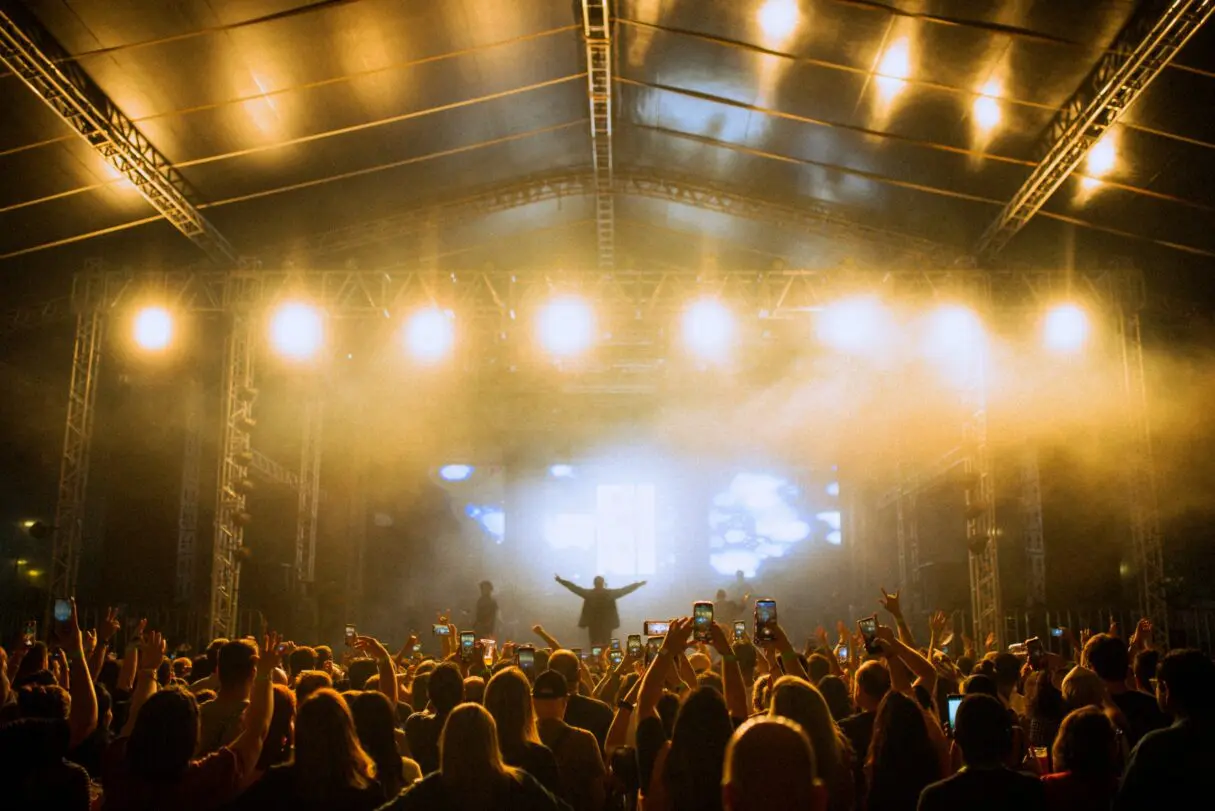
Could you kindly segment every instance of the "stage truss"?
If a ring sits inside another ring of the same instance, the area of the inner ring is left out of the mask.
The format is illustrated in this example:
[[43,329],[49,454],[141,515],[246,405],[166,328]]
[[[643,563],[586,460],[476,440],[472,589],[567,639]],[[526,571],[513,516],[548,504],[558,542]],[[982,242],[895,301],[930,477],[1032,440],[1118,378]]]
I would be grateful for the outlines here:
[[[1139,325],[1143,296],[1141,276],[1132,270],[1116,270],[1090,275],[1054,271],[947,269],[878,272],[847,268],[816,270],[713,271],[704,275],[672,271],[573,272],[561,274],[484,269],[465,272],[274,270],[123,272],[90,270],[76,275],[70,305],[77,314],[77,335],[53,554],[52,594],[73,593],[82,536],[78,526],[86,498],[88,457],[103,323],[107,315],[126,312],[152,301],[179,314],[222,314],[230,322],[223,387],[216,521],[212,536],[209,608],[212,634],[221,636],[232,627],[238,604],[240,560],[249,472],[258,463],[248,435],[253,426],[255,325],[270,307],[285,300],[306,300],[335,318],[386,320],[421,306],[449,306],[465,319],[487,323],[498,336],[517,326],[515,315],[557,291],[578,291],[600,308],[625,311],[638,321],[670,317],[700,295],[712,294],[738,312],[773,318],[822,307],[858,291],[879,295],[887,300],[966,301],[983,316],[1007,308],[1039,307],[1063,296],[1083,296],[1097,314],[1113,322],[1122,345],[1122,378],[1127,420],[1136,448],[1128,490],[1141,611],[1167,633],[1163,563]],[[967,414],[961,447],[948,449],[935,464],[901,472],[899,483],[873,507],[897,505],[900,576],[913,604],[919,600],[916,496],[925,486],[959,468],[966,486],[966,533],[969,550],[973,630],[976,640],[991,633],[1006,643],[995,528],[995,496],[989,447],[986,372],[981,367],[964,393]],[[321,466],[320,419],[323,405],[319,397],[309,402],[300,472],[293,476],[283,469],[275,478],[298,488],[296,579],[301,585],[313,581]],[[1044,599],[1045,572],[1036,459],[1027,454],[1021,497],[1027,515],[1037,516],[1036,536],[1025,540],[1036,583],[1030,593]],[[347,580],[352,617],[361,587],[362,544],[357,544]],[[351,503],[349,521],[356,542],[362,520]]]

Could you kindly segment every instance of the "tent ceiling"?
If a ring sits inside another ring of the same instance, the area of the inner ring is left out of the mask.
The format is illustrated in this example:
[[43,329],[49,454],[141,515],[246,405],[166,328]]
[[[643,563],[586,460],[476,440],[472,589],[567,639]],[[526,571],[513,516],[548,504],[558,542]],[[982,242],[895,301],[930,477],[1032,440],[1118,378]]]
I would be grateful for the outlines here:
[[[110,3],[85,0],[32,0],[25,5],[94,81],[198,190],[198,207],[242,253],[277,261],[272,252],[325,230],[392,215],[492,185],[588,167],[591,154],[580,3],[557,1],[393,0]],[[1128,0],[978,4],[964,0],[801,0],[796,26],[772,24],[781,0],[617,0],[614,7],[614,162],[621,171],[688,176],[786,206],[829,203],[868,225],[930,239],[964,253],[1029,175],[1049,120],[1081,83],[1137,6]],[[1011,259],[1042,264],[1130,257],[1168,281],[1215,258],[1215,192],[1207,181],[1215,169],[1215,29],[1202,29],[1113,130],[1118,162],[1095,191],[1071,177],[1006,251]],[[0,264],[13,295],[50,295],[90,256],[133,267],[187,264],[203,257],[16,77],[6,73],[0,89]],[[769,265],[773,260],[826,267],[864,251],[864,236],[848,242],[653,197],[618,196],[617,255],[633,263]],[[594,266],[594,200],[586,196],[438,223],[428,232],[325,261],[479,263],[486,261]],[[976,125],[975,99],[996,89],[1001,122],[985,134]]]

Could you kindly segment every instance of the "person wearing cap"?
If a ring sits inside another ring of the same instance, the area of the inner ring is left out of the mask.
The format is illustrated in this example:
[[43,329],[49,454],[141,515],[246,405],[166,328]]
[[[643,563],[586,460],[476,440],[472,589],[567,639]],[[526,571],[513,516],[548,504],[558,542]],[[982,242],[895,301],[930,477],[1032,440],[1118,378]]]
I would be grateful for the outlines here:
[[547,670],[537,675],[532,692],[533,704],[540,740],[553,752],[559,767],[562,799],[569,803],[575,811],[601,811],[606,799],[605,770],[599,746],[594,735],[588,731],[571,726],[563,721],[569,698],[569,688],[565,676],[554,670]]

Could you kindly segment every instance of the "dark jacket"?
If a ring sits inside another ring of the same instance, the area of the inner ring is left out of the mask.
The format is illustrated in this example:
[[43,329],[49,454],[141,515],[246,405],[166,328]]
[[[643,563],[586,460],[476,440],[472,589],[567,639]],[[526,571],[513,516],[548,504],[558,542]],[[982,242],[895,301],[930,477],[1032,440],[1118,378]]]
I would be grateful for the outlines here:
[[631,593],[640,587],[643,583],[635,583],[619,589],[587,589],[564,579],[558,578],[560,584],[584,600],[579,620],[579,627],[611,631],[619,627],[620,623],[616,600]]

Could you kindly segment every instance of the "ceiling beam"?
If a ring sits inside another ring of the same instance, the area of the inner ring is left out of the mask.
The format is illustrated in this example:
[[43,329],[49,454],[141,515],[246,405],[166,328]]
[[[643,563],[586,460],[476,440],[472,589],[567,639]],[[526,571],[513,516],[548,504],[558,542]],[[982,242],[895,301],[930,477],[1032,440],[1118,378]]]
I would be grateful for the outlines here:
[[[804,200],[794,204],[756,198],[751,192],[668,172],[618,169],[614,171],[614,192],[620,196],[655,199],[801,231],[882,252],[884,258],[943,267],[957,259],[962,252],[949,246],[874,226],[849,210],[820,201]],[[593,170],[574,170],[564,173],[539,175],[490,186],[457,198],[442,200],[397,214],[315,234],[277,250],[261,251],[268,263],[279,257],[309,263],[320,257],[417,234],[442,221],[467,221],[470,215],[484,215],[553,200],[598,195]]]
[[0,5],[0,60],[111,166],[128,180],[158,212],[203,250],[213,262],[226,266],[238,266],[239,258],[234,248],[200,212],[191,200],[199,198],[188,182],[79,66],[71,56],[37,20],[11,0],[1,0]]
[[582,0],[582,20],[586,54],[591,131],[592,157],[595,191],[597,248],[598,266],[602,271],[614,268],[615,222],[613,184],[612,108],[613,74],[610,0]]
[[1078,90],[1059,111],[1046,131],[1042,158],[1029,177],[983,234],[975,247],[975,255],[982,261],[991,260],[1021,230],[1085,158],[1091,149],[1215,11],[1215,0],[1170,0],[1143,3],[1123,28]]

